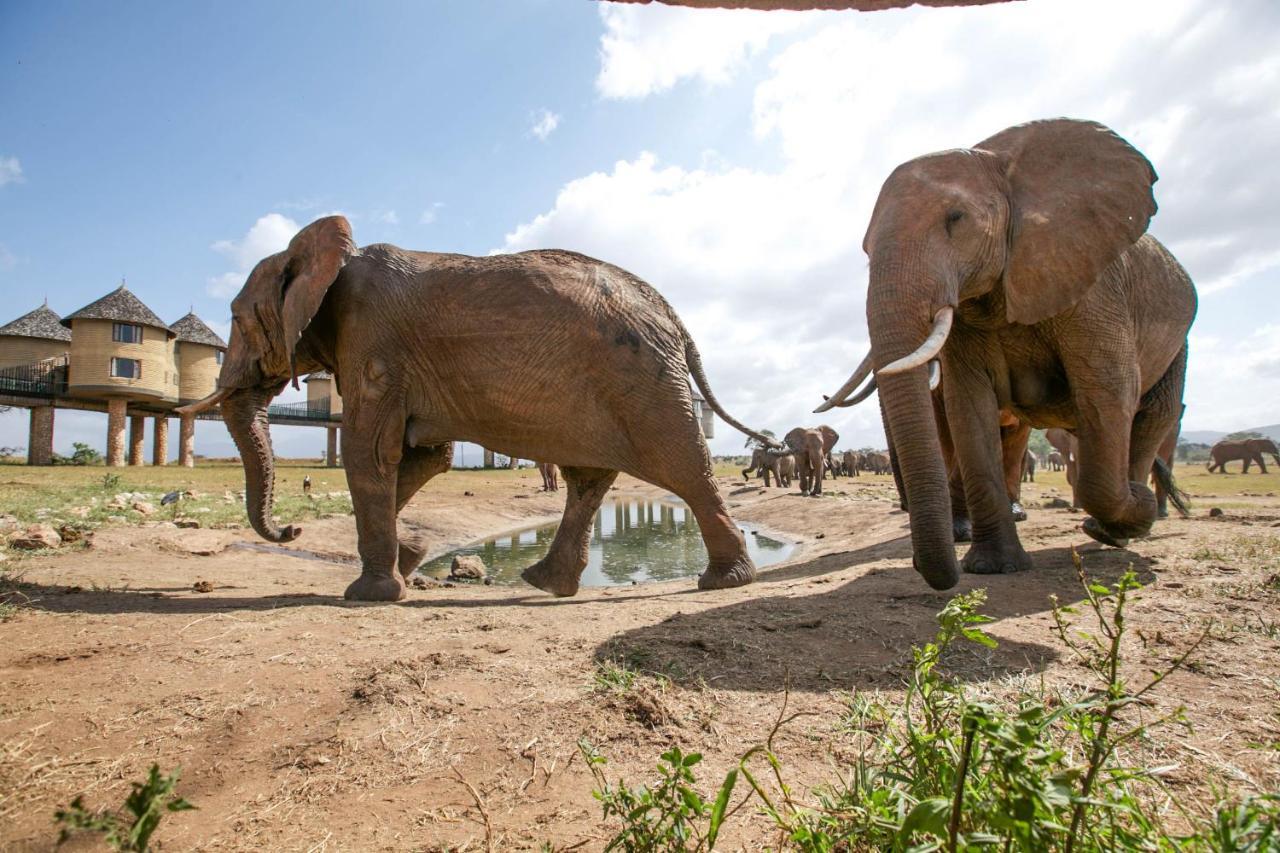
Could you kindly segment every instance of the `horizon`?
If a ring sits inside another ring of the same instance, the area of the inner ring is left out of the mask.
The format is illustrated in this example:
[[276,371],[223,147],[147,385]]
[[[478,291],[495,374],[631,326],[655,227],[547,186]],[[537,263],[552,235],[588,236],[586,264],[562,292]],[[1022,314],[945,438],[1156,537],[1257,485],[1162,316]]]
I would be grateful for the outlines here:
[[[347,214],[359,245],[379,242],[479,255],[532,248],[570,248],[626,268],[653,284],[677,310],[700,347],[715,394],[738,420],[780,434],[795,425],[829,422],[843,435],[839,447],[884,446],[876,404],[814,416],[811,409],[846,378],[868,347],[864,310],[867,267],[860,243],[879,185],[896,163],[936,149],[969,145],[1013,123],[1061,114],[1100,120],[1133,142],[1156,165],[1158,212],[1150,228],[1188,269],[1200,292],[1200,315],[1192,329],[1184,432],[1237,432],[1280,422],[1280,328],[1266,311],[1280,268],[1280,213],[1268,204],[1280,174],[1256,167],[1280,147],[1280,66],[1271,55],[1280,9],[1261,0],[1204,10],[1188,0],[1126,4],[1045,0],[1024,4],[876,12],[758,13],[630,5],[525,3],[483,9],[452,5],[404,9],[287,3],[241,8],[9,7],[0,30],[0,111],[10,120],[0,134],[0,286],[6,298],[1,325],[47,302],[62,317],[126,282],[130,290],[166,321],[192,310],[225,339],[229,300],[258,259],[281,249],[299,227],[327,212]],[[106,415],[60,410],[54,449],[66,454],[75,440],[103,449]],[[324,446],[323,429],[273,428],[280,455],[315,457]],[[200,423],[196,450],[215,458],[235,452],[221,423]],[[0,414],[0,446],[25,446],[27,412]],[[710,448],[715,455],[739,455],[746,439],[720,421]]]

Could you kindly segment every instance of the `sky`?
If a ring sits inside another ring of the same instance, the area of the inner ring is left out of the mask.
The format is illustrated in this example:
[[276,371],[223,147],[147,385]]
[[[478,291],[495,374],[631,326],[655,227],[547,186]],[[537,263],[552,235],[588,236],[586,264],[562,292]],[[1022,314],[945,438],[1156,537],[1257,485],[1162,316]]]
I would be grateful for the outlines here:
[[[1198,286],[1201,310],[1191,333],[1184,430],[1234,430],[1280,422],[1280,321],[1275,308],[1280,265],[1280,5],[1271,0],[1208,4],[1183,0],[1035,0],[975,8],[806,13],[705,10],[568,0],[479,3],[4,3],[0,17],[0,324],[48,301],[64,316],[126,281],[133,292],[170,323],[191,308],[226,337],[230,301],[257,260],[283,248],[294,231],[319,216],[341,211],[351,222],[357,242],[476,254],[539,248],[573,249],[622,266],[652,283],[674,305],[698,343],[716,396],[737,419],[776,432],[827,421],[842,434],[841,448],[884,445],[876,405],[811,415],[869,350],[864,308],[868,268],[860,245],[879,186],[896,164],[933,150],[969,146],[1014,123],[1056,116],[1098,119],[1146,153],[1160,175],[1151,230],[1181,260]],[[105,442],[105,414],[58,411],[55,450]],[[323,430],[276,428],[281,455],[320,455]],[[221,424],[200,423],[196,451],[212,456],[235,452]],[[0,446],[26,445],[26,411],[0,414]],[[720,421],[712,452],[737,453],[745,440]]]

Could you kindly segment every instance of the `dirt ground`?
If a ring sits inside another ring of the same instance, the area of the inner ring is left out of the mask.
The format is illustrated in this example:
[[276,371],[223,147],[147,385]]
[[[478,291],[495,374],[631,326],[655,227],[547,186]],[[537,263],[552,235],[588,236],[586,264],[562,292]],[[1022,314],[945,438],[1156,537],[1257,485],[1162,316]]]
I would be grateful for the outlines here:
[[[401,605],[351,604],[340,595],[356,571],[354,521],[346,514],[305,521],[303,537],[285,548],[267,548],[247,530],[104,524],[91,546],[26,557],[5,550],[9,609],[0,625],[0,844],[11,850],[48,850],[56,839],[53,811],[81,793],[90,806],[118,806],[151,764],[183,770],[179,789],[199,810],[166,816],[155,839],[161,849],[422,850],[492,849],[599,849],[608,838],[577,743],[584,736],[609,758],[608,772],[633,784],[653,780],[656,758],[670,743],[705,754],[698,776],[711,791],[738,756],[767,736],[787,689],[792,709],[814,712],[785,727],[776,745],[795,785],[829,779],[851,752],[838,723],[850,691],[899,691],[911,646],[933,636],[936,613],[953,593],[985,586],[997,650],[965,653],[956,670],[979,691],[999,696],[1032,679],[1070,690],[1087,682],[1050,631],[1050,595],[1069,603],[1082,598],[1069,553],[1076,546],[1089,573],[1107,582],[1132,565],[1147,588],[1131,608],[1129,660],[1135,674],[1173,660],[1212,622],[1211,632],[1188,666],[1154,692],[1151,716],[1185,704],[1190,729],[1167,729],[1142,747],[1184,807],[1201,812],[1222,794],[1280,790],[1280,499],[1280,476],[1211,476],[1190,468],[1177,472],[1195,499],[1193,519],[1160,522],[1151,537],[1126,550],[1104,549],[1078,531],[1082,515],[1041,505],[1066,493],[1061,474],[1046,474],[1023,492],[1031,517],[1019,530],[1037,568],[1017,576],[965,577],[952,593],[932,592],[911,569],[905,514],[896,509],[888,477],[841,478],[821,500],[720,477],[733,514],[803,545],[792,558],[743,589],[698,593],[692,580],[591,590],[559,601],[527,587],[452,586],[413,590]],[[405,511],[405,526],[439,552],[485,535],[555,518],[564,498],[538,493],[536,472],[453,472],[431,483]],[[765,817],[744,809],[726,829],[721,847],[753,849],[774,842]],[[643,673],[629,686],[609,688],[599,673],[615,664]],[[39,472],[5,466],[9,489],[38,481]],[[618,494],[657,495],[650,486],[623,478]]]

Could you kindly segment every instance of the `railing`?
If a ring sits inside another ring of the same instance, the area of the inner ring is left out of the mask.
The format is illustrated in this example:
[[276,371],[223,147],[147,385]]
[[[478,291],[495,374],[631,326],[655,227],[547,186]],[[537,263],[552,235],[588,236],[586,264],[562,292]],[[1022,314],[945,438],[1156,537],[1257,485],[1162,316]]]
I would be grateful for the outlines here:
[[0,369],[0,393],[15,395],[49,398],[66,394],[68,357],[64,355],[47,359],[31,364]]
[[[325,397],[310,401],[302,401],[293,403],[273,404],[268,406],[268,417],[271,422],[296,423],[300,422],[323,423],[341,423],[341,413],[332,413],[330,409],[330,397]],[[219,410],[215,408],[198,414],[195,418],[203,420],[222,420]]]

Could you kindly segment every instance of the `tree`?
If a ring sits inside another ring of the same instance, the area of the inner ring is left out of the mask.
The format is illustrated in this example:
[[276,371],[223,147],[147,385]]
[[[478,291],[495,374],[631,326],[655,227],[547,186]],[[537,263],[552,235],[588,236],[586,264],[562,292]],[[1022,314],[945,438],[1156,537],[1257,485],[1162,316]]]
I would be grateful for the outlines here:
[[1028,447],[1037,458],[1045,458],[1053,449],[1045,435],[1045,430],[1041,429],[1033,429],[1030,433],[1028,441]]
[[1234,441],[1239,440],[1267,438],[1260,432],[1252,430],[1247,430],[1228,434],[1223,440],[1229,440]]
[[[765,446],[758,440],[753,437],[747,437],[744,447],[761,447]],[[768,429],[759,431],[764,435],[771,439],[776,439],[776,436],[774,432]]]

